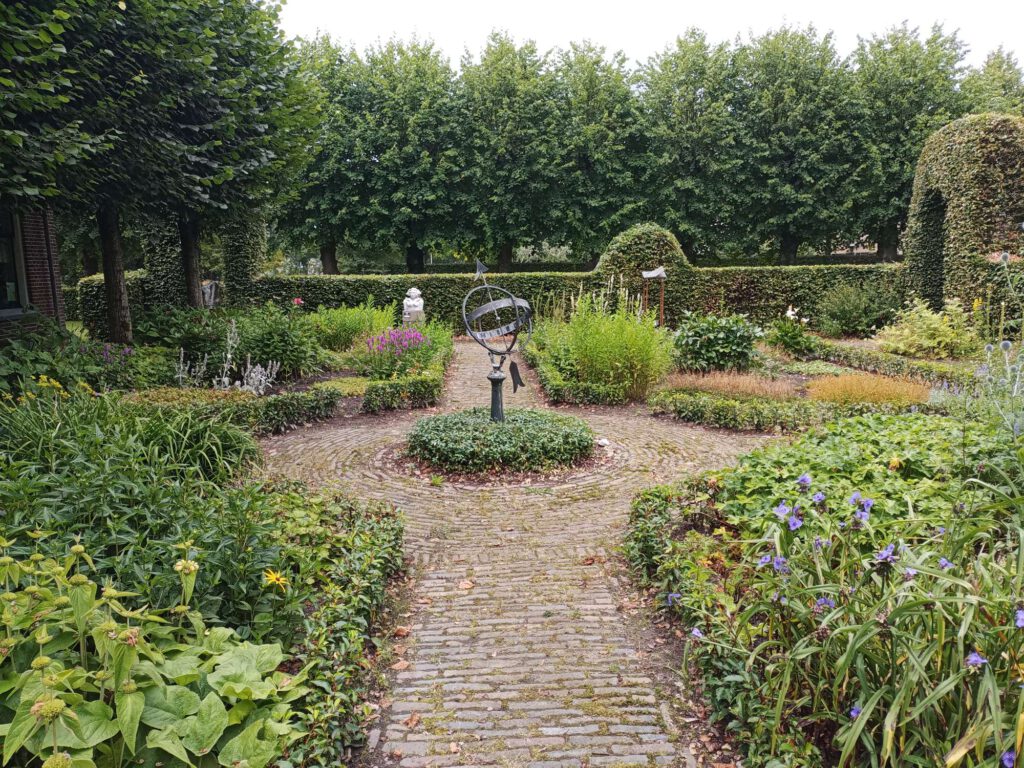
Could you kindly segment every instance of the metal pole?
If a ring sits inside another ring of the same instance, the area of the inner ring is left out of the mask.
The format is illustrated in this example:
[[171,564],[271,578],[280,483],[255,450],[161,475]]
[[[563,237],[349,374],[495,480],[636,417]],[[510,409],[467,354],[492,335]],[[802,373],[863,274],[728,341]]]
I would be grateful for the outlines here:
[[491,422],[504,422],[503,397],[502,387],[507,375],[500,369],[504,360],[500,359],[498,363],[492,362],[493,370],[487,376],[491,384]]

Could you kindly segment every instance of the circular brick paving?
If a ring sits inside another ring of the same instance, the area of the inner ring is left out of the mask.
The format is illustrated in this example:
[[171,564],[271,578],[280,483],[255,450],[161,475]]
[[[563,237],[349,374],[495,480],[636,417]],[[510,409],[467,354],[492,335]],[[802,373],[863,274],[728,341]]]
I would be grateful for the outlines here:
[[[408,768],[495,764],[549,768],[557,766],[647,764],[695,765],[660,701],[656,683],[638,662],[638,648],[619,608],[614,579],[604,565],[620,541],[631,498],[636,490],[702,469],[727,465],[764,438],[691,427],[649,416],[641,406],[614,408],[565,408],[589,422],[597,437],[609,440],[607,462],[554,476],[488,484],[441,482],[394,467],[393,453],[421,412],[339,418],[266,441],[268,471],[320,485],[338,485],[363,498],[389,499],[407,515],[406,550],[417,565],[408,669],[396,673],[391,706],[371,739],[371,762]],[[474,343],[458,341],[441,411],[489,404],[486,356]],[[523,365],[527,387],[514,394],[506,387],[506,407],[543,407],[535,381]]]

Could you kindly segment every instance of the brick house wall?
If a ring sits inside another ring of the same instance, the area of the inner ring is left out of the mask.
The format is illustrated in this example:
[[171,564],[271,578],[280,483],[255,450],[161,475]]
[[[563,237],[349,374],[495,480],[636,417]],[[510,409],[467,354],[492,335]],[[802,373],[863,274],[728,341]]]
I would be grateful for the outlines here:
[[[48,208],[18,212],[14,214],[14,226],[17,232],[16,249],[22,283],[26,291],[22,302],[28,305],[23,312],[10,312],[0,313],[0,341],[25,331],[41,313],[52,318],[62,325],[65,321],[65,316],[56,233],[52,211]],[[0,210],[0,214],[10,215],[9,211]]]

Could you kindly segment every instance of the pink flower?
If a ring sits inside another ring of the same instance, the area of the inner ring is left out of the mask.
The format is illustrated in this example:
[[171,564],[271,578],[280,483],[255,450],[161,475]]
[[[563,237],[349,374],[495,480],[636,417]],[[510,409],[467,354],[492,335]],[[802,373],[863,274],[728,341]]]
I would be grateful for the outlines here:
[[301,297],[295,297],[292,301],[293,305],[297,306],[301,306],[305,303]]

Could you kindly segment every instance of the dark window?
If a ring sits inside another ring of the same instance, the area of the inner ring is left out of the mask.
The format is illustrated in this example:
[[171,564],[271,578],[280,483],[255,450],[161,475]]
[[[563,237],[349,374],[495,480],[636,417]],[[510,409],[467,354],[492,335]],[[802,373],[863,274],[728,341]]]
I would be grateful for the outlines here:
[[21,281],[19,270],[14,218],[11,212],[0,209],[0,310],[20,309],[23,305],[21,293]]

